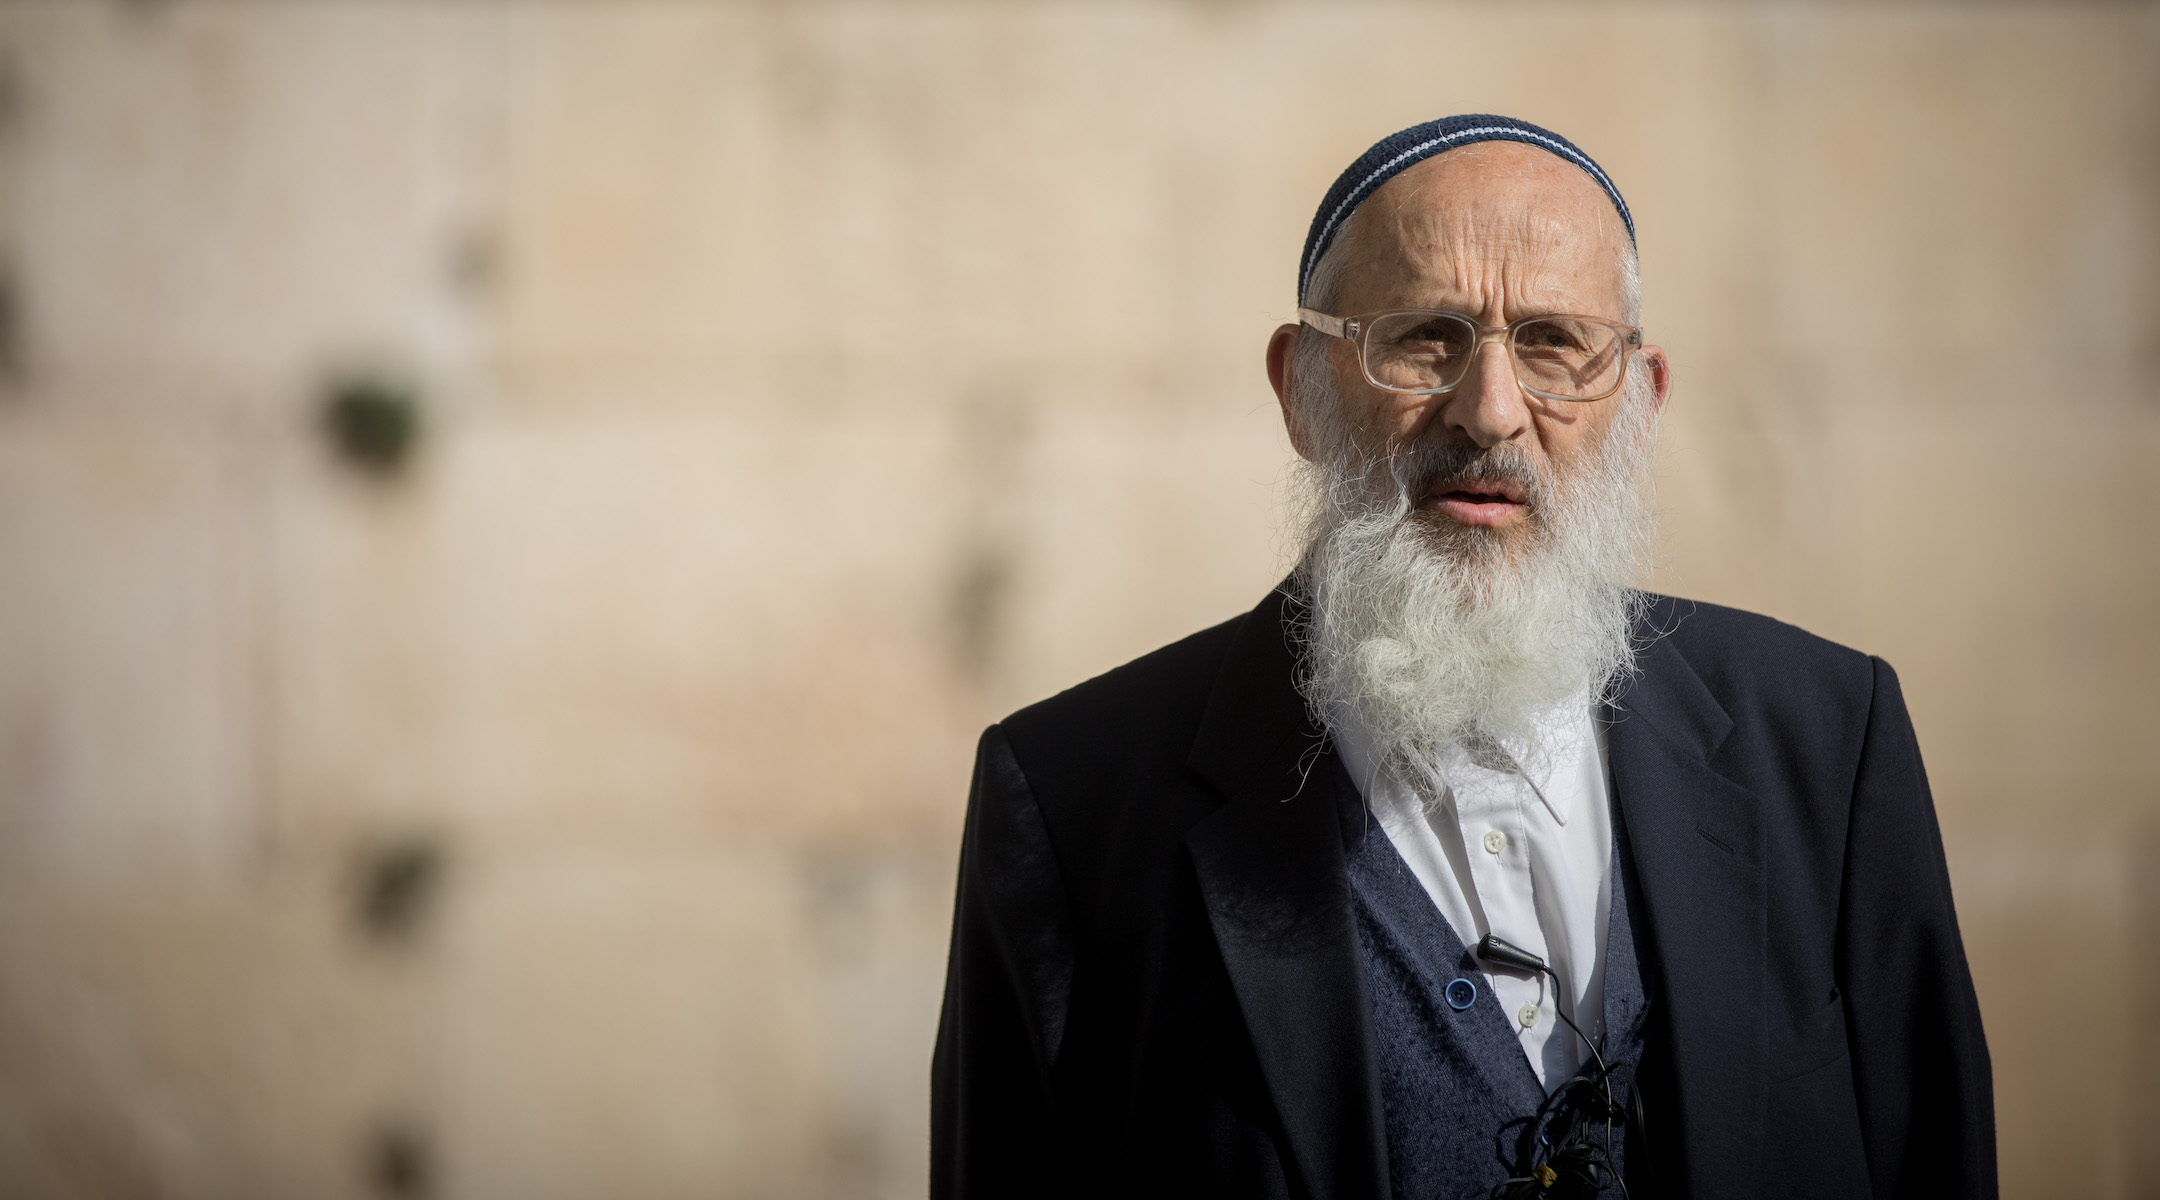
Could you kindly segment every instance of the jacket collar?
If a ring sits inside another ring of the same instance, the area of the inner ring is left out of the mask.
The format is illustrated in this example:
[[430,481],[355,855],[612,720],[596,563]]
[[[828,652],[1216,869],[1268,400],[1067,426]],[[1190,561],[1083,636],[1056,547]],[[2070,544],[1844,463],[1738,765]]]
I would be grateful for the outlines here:
[[1278,589],[1246,616],[1220,669],[1187,764],[1228,800],[1186,836],[1212,928],[1305,1193],[1319,1200],[1384,1197],[1387,1193],[1386,1155],[1371,1017],[1358,949],[1338,818],[1334,753],[1295,689],[1294,601]]

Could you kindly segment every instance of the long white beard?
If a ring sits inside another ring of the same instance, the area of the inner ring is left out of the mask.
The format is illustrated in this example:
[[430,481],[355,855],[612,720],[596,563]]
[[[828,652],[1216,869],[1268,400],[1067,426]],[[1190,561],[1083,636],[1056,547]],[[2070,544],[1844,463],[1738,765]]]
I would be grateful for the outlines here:
[[[1432,801],[1442,781],[1440,752],[1449,741],[1482,758],[1501,750],[1526,769],[1543,755],[1547,729],[1562,704],[1603,700],[1634,664],[1633,624],[1642,598],[1630,585],[1648,560],[1653,524],[1642,478],[1655,432],[1655,407],[1639,369],[1612,403],[1621,405],[1603,439],[1556,480],[1540,473],[1526,454],[1508,445],[1481,452],[1463,444],[1406,447],[1382,462],[1355,452],[1337,421],[1322,434],[1323,453],[1312,474],[1311,521],[1298,575],[1311,604],[1300,689],[1323,727],[1352,715],[1363,727],[1381,768]],[[1512,480],[1525,489],[1530,521],[1505,535],[1415,510],[1414,499],[1428,495],[1435,480],[1473,473]]]

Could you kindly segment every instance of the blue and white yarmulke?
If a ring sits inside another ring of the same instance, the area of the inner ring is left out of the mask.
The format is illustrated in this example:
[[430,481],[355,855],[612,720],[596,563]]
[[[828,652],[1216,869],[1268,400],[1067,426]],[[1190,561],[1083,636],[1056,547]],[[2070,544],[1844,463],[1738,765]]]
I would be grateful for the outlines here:
[[1486,141],[1516,141],[1542,148],[1580,167],[1603,188],[1626,226],[1631,242],[1636,238],[1632,216],[1617,187],[1598,164],[1568,140],[1538,126],[1512,118],[1487,114],[1469,114],[1446,117],[1402,130],[1374,144],[1339,176],[1318,208],[1305,243],[1298,279],[1298,302],[1304,304],[1313,269],[1355,209],[1396,174],[1428,158],[1459,147]]

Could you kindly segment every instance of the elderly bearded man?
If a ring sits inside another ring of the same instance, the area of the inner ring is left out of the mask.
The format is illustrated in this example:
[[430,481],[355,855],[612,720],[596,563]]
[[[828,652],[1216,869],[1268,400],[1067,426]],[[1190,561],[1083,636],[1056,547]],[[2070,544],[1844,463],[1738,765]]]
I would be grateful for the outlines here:
[[1633,591],[1651,531],[1639,486],[1670,377],[1665,353],[1641,342],[1632,218],[1606,174],[1565,139],[1521,122],[1479,115],[1435,122],[1386,138],[1344,173],[1317,213],[1300,266],[1300,323],[1275,331],[1266,358],[1293,446],[1312,467],[1309,539],[1293,578],[1249,612],[1015,714],[983,735],[967,820],[947,987],[933,1070],[933,1196],[1110,1196],[1981,1196],[1995,1193],[1990,1069],[1920,754],[1890,667],[1764,617]]

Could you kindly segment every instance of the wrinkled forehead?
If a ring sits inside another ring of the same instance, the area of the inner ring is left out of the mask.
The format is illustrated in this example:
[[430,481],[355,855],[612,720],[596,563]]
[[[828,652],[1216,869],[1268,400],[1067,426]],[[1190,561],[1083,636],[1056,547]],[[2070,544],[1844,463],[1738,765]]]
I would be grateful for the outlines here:
[[1626,228],[1602,190],[1584,171],[1544,151],[1516,143],[1492,142],[1463,147],[1428,159],[1392,178],[1361,206],[1343,232],[1348,257],[1340,283],[1345,311],[1401,306],[1483,309],[1497,303],[1510,310],[1574,311],[1619,318],[1625,306],[1624,264],[1630,245]]

